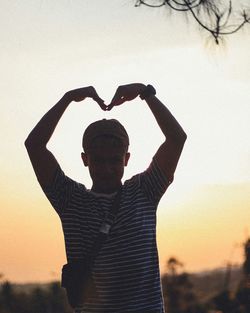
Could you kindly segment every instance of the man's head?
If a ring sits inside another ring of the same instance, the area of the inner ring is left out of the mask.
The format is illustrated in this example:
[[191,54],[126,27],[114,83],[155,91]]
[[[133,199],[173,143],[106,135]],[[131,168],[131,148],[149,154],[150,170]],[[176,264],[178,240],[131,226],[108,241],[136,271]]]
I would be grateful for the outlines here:
[[113,192],[120,186],[122,177],[124,172],[124,168],[127,164],[130,156],[128,152],[129,140],[128,134],[122,124],[114,119],[106,120],[108,119],[103,119],[90,124],[85,131],[83,137],[82,144],[84,151],[82,154],[82,159],[85,166],[88,166],[93,183],[92,189],[95,191],[104,192]]
[[114,119],[103,119],[94,122],[89,125],[86,129],[83,135],[82,145],[85,152],[86,153],[87,153],[92,149],[95,144],[97,138],[100,137],[112,137],[116,139],[118,145],[118,140],[121,147],[122,146],[126,151],[128,150],[129,142],[129,138],[127,133],[124,127],[118,120]]

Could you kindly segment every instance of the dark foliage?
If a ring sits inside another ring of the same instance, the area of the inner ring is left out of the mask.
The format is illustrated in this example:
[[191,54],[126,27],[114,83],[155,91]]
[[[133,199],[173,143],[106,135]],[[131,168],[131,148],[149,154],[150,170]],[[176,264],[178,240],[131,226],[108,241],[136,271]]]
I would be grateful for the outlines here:
[[162,283],[164,299],[166,311],[170,313],[206,313],[207,311],[204,305],[199,302],[193,288],[194,288],[193,283],[191,282],[189,274],[185,273],[178,273],[183,266],[183,264],[173,257],[168,260],[167,265],[168,272],[162,277]]
[[169,313],[207,313],[211,312],[232,313],[250,313],[250,275],[248,269],[250,254],[250,240],[247,240],[244,246],[245,256],[245,260],[243,264],[242,269],[238,268],[233,268],[229,263],[226,269],[197,275],[192,275],[182,271],[184,265],[180,261],[173,257],[168,260],[167,265],[167,272],[162,278],[162,282],[165,305],[166,311]]
[[59,282],[54,282],[50,284],[45,289],[39,286],[35,287],[32,291],[28,293],[24,291],[17,292],[14,287],[10,282],[4,282],[1,287],[0,292],[0,313],[72,313],[72,311],[68,305],[64,291],[60,286]]
[[235,33],[240,30],[243,26],[250,23],[250,10],[242,4],[239,9],[234,9],[232,4],[232,0],[223,1],[219,0],[136,0],[136,6],[144,5],[153,8],[158,8],[164,6],[172,11],[176,11],[188,14],[197,22],[201,29],[205,30],[211,34],[215,41],[218,45],[221,39],[225,36]]

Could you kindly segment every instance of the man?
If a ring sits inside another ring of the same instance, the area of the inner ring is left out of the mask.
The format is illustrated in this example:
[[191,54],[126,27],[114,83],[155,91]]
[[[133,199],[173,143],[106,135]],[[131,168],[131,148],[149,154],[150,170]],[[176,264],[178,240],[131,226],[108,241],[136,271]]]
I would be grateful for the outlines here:
[[[186,139],[186,134],[173,116],[155,95],[157,91],[151,86],[138,83],[119,86],[110,104],[106,106],[93,87],[88,87],[72,90],[66,93],[57,104],[48,111],[31,132],[25,142],[28,153],[38,180],[43,190],[60,217],[63,227],[68,262],[85,257],[89,254],[94,240],[105,217],[109,212],[117,192],[121,189],[121,198],[118,211],[108,237],[95,260],[92,273],[98,296],[89,300],[80,308],[75,308],[76,312],[139,313],[164,313],[161,289],[158,256],[156,242],[156,209],[160,199],[173,179],[176,167]],[[125,129],[117,120],[103,120],[92,123],[86,130],[83,137],[83,151],[81,155],[84,165],[88,168],[93,183],[91,190],[87,190],[85,186],[72,180],[64,174],[55,158],[46,146],[59,120],[70,103],[81,101],[88,97],[94,99],[103,110],[110,110],[114,107],[136,98],[138,96],[144,100],[152,112],[165,137],[164,143],[160,146],[147,170],[134,176],[122,184],[124,168],[128,163],[130,155],[128,151],[129,138]]]

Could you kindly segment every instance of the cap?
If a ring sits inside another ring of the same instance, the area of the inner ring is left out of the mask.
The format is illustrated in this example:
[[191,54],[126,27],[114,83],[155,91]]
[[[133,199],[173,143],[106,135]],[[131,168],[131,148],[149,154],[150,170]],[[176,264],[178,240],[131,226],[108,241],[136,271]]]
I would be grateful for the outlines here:
[[87,151],[90,147],[93,140],[100,136],[112,136],[120,140],[124,147],[128,147],[129,145],[129,138],[127,132],[124,127],[118,120],[114,119],[104,119],[93,122],[86,129],[83,135],[82,144],[84,150]]

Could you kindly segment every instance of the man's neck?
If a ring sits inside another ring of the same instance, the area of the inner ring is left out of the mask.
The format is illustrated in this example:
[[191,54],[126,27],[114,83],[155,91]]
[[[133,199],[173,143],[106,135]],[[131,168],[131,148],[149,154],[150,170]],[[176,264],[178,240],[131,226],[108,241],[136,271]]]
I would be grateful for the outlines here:
[[122,184],[121,182],[119,185],[110,187],[108,186],[97,186],[93,184],[91,190],[92,191],[95,193],[102,194],[111,194],[115,193],[121,188]]

